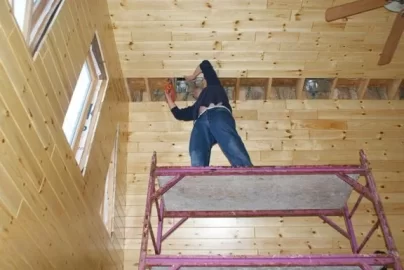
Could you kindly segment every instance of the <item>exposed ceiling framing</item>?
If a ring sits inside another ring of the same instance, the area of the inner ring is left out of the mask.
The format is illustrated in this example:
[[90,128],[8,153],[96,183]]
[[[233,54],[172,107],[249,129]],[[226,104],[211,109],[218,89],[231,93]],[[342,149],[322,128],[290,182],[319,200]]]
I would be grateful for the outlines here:
[[[386,99],[404,99],[404,79],[352,79],[336,78],[326,79],[282,78],[222,78],[221,81],[227,92],[230,100],[259,100],[294,99],[369,99],[377,100]],[[132,101],[136,102],[147,101],[164,101],[164,85],[167,79],[165,78],[128,78],[127,83],[132,97]],[[184,92],[177,89],[177,100],[194,100],[192,96]],[[317,83],[316,87],[309,87],[312,82]]]

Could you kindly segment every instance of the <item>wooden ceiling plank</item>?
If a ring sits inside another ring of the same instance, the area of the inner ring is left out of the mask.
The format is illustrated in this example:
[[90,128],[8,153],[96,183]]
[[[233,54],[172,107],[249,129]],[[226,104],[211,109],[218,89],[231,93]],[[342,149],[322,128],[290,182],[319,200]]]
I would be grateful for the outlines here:
[[[111,20],[123,71],[126,76],[149,77],[160,77],[179,76],[194,68],[192,61],[210,60],[213,64],[218,60],[222,65],[215,67],[220,77],[271,78],[380,78],[390,80],[403,77],[404,64],[402,50],[404,43],[400,42],[399,46],[390,64],[382,67],[377,65],[378,60],[393,23],[395,15],[382,9],[375,10],[353,16],[346,20],[327,23],[324,19],[325,9],[339,2],[343,3],[351,0],[256,0],[212,0],[196,3],[192,0],[171,1],[153,0],[108,0]],[[240,85],[253,86],[244,84],[242,80]],[[371,79],[370,87],[375,80]]]

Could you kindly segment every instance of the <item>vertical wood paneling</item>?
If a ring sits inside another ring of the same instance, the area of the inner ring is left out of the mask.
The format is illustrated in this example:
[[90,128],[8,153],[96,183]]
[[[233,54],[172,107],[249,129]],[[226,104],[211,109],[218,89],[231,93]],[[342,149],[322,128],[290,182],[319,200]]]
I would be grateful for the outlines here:
[[61,77],[61,81],[63,85],[62,89],[67,97],[68,100],[70,100],[75,84],[75,82],[70,82],[69,80],[70,76],[68,76],[69,72],[72,68],[70,60],[70,54],[67,53],[63,36],[64,29],[60,27],[62,19],[55,21],[53,26],[48,35],[49,39],[49,47],[50,53],[54,56],[54,60],[58,68]]
[[64,114],[67,110],[69,102],[68,97],[64,89],[65,89],[61,80],[61,75],[58,71],[57,65],[53,55],[52,56],[53,50],[52,52],[50,48],[49,51],[43,54],[41,53],[38,57],[36,62],[39,62],[41,57],[43,62],[45,71],[47,76],[50,80],[52,89],[48,89],[48,91],[54,92],[55,96],[56,96],[57,100],[61,107],[63,115],[63,117],[60,121],[60,126],[63,122]]
[[43,90],[44,96],[51,109],[51,114],[55,118],[52,120],[58,123],[63,123],[64,115],[64,111],[67,109],[63,109],[59,102],[61,101],[56,97],[55,91],[49,78],[46,73],[45,65],[43,61],[42,56],[38,56],[34,64],[34,67],[37,72],[38,76],[42,78],[41,83],[43,87]]
[[[126,187],[126,133],[120,132],[121,141],[119,145],[118,166],[120,172],[117,176],[116,235],[108,235],[99,212],[104,193],[105,178],[115,138],[116,129],[119,122],[127,123],[128,101],[117,51],[110,25],[106,0],[78,1],[64,1],[35,58],[30,54],[17,25],[9,10],[7,0],[0,0],[0,82],[2,86],[0,93],[0,196],[0,227],[1,250],[0,269],[123,269],[123,249],[124,230],[123,221]],[[101,110],[86,173],[82,175],[61,127],[78,77],[95,33],[97,33],[104,57],[109,78],[106,95]]]

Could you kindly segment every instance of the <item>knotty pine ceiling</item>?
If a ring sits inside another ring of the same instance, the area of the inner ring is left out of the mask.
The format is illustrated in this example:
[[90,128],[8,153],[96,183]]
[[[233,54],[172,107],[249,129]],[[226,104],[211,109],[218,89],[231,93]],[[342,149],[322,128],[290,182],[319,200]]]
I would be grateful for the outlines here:
[[120,59],[125,77],[132,78],[180,77],[193,71],[197,64],[204,59],[210,59],[217,69],[220,77],[226,78],[246,77],[255,78],[280,77],[296,77],[391,78],[404,77],[404,40],[403,36],[391,63],[385,66],[378,66],[377,61],[396,15],[383,8],[356,15],[330,23],[325,22],[324,15],[326,8],[354,0],[210,0],[206,1],[192,0],[109,0],[108,2]]

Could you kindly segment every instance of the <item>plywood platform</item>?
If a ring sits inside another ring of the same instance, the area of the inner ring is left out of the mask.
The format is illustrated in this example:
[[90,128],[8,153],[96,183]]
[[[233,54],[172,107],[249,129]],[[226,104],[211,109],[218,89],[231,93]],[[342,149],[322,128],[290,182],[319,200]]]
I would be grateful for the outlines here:
[[[285,175],[251,176],[247,175],[243,176],[186,176],[163,196],[166,211],[232,211],[243,210],[247,211],[268,210],[324,209],[341,209],[349,198],[352,188],[336,176],[324,174],[325,175]],[[157,179],[161,188],[173,178],[164,176]],[[360,175],[349,175],[356,181]]]

